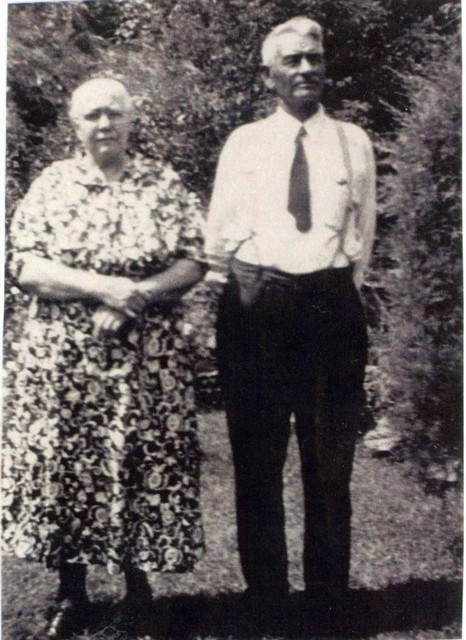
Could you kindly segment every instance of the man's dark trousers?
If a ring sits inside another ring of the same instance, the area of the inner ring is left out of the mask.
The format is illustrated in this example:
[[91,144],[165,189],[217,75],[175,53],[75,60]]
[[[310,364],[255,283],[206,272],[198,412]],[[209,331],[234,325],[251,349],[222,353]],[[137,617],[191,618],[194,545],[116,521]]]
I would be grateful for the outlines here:
[[353,284],[351,267],[328,269],[305,275],[291,276],[279,271],[258,267],[234,260],[232,275],[220,300],[218,320],[218,353],[236,476],[236,502],[239,550],[244,577],[251,592],[275,599],[284,595],[288,588],[282,475],[290,432],[290,416],[294,414],[301,461],[305,509],[304,571],[306,588],[310,593],[328,591],[330,597],[337,597],[347,589],[350,560],[350,528],[351,508],[349,487],[357,429],[357,420],[363,396],[363,383],[367,354],[367,333],[363,310],[359,295]]

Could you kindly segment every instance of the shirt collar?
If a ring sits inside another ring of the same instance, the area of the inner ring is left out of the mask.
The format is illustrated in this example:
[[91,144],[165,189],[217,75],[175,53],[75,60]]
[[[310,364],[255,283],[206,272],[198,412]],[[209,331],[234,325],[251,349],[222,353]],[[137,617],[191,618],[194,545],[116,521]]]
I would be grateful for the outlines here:
[[326,117],[325,110],[323,106],[319,104],[317,112],[310,117],[306,121],[302,122],[288,113],[280,106],[278,106],[276,111],[273,115],[274,120],[280,132],[287,137],[295,139],[300,129],[303,127],[309,136],[320,130]]

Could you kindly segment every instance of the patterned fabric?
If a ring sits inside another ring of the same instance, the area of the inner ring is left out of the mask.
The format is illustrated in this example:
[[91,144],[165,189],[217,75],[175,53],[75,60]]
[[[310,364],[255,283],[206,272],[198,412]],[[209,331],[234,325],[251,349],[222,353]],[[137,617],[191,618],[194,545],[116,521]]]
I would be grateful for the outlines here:
[[[118,336],[95,340],[92,336],[92,314],[97,306],[76,301],[56,302],[31,297],[18,355],[8,373],[13,380],[13,388],[6,400],[3,470],[4,542],[8,551],[41,560],[56,568],[61,557],[71,561],[104,565],[114,574],[128,563],[147,571],[176,572],[190,570],[204,550],[199,504],[199,449],[190,364],[184,342],[181,305],[155,305],[137,321],[125,326]],[[168,268],[177,258],[202,259],[200,206],[195,196],[187,192],[172,169],[138,157],[132,159],[120,181],[109,183],[84,155],[50,165],[35,182],[15,213],[11,234],[14,250],[13,271],[20,269],[22,252],[30,252],[76,268],[92,270],[104,274],[142,279]]]

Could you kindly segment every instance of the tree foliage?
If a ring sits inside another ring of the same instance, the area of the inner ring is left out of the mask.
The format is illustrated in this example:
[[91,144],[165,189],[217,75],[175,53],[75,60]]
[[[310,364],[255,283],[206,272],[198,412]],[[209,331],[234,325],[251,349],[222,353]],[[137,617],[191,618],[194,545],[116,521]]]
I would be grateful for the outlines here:
[[[441,0],[257,0],[93,0],[9,6],[7,173],[7,215],[38,172],[53,160],[70,156],[76,141],[66,115],[68,94],[85,78],[105,73],[124,79],[137,101],[138,115],[131,147],[150,157],[168,159],[186,182],[207,203],[220,147],[233,128],[267,114],[273,103],[260,78],[260,44],[271,27],[295,15],[308,14],[324,26],[328,77],[324,103],[331,113],[364,126],[374,139],[378,163],[380,210],[376,254],[366,293],[374,331],[373,359],[379,373],[376,384],[378,409],[391,413],[410,440],[414,431],[443,446],[457,445],[460,317],[459,180],[459,116],[457,39],[460,3]],[[210,327],[195,333],[204,358],[211,358]]]
[[383,244],[383,251],[392,264],[381,273],[383,285],[389,296],[385,311],[385,325],[380,333],[381,393],[384,409],[404,436],[422,452],[441,457],[446,451],[458,453],[461,440],[462,350],[461,186],[460,179],[461,155],[461,112],[460,101],[461,77],[457,42],[452,38],[447,52],[430,60],[428,78],[413,77],[407,81],[412,97],[412,109],[401,117],[396,144],[396,174],[392,179],[386,204],[386,214],[393,217],[394,223]]
[[298,14],[313,15],[325,28],[329,79],[325,100],[328,108],[344,117],[356,119],[370,130],[383,134],[395,130],[394,113],[407,107],[409,98],[399,79],[401,74],[420,72],[424,58],[433,46],[440,46],[445,34],[454,29],[456,4],[444,4],[442,0],[402,0],[379,2],[371,0],[282,0],[272,3],[262,0],[125,0],[96,1],[9,6],[9,47],[8,70],[10,127],[9,152],[15,156],[15,164],[9,170],[18,192],[23,191],[34,173],[53,158],[69,154],[73,139],[66,123],[66,99],[72,89],[88,76],[111,71],[125,77],[133,92],[140,96],[140,120],[135,145],[149,155],[167,157],[195,189],[206,197],[209,192],[219,148],[228,134],[235,126],[260,116],[270,108],[270,98],[260,79],[260,43],[269,29],[281,21]]

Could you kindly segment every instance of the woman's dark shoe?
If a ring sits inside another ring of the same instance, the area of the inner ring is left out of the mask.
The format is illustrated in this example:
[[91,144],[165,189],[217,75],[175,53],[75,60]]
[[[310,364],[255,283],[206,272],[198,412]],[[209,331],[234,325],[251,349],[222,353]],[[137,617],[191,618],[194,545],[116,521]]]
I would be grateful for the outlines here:
[[152,591],[145,572],[139,569],[131,567],[125,570],[126,588],[126,595],[120,604],[119,608],[122,614],[126,631],[130,630],[137,635],[141,635],[141,630],[149,626],[150,628],[150,622],[153,602],[152,597]]
[[125,602],[136,604],[138,603],[145,604],[150,604],[152,601],[152,591],[145,572],[136,568],[129,568],[125,570],[126,590]]
[[61,600],[55,607],[47,629],[47,638],[51,640],[58,640],[68,638],[73,634],[83,631],[88,621],[90,605],[87,598],[78,602],[68,599]]

